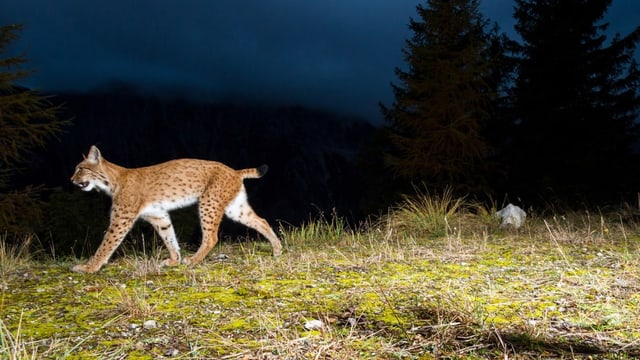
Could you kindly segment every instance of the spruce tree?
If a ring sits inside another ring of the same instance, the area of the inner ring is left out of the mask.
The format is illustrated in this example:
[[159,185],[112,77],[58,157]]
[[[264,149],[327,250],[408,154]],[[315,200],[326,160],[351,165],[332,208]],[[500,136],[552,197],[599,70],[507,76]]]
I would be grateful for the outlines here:
[[632,179],[632,146],[637,140],[637,125],[639,102],[637,89],[640,74],[633,58],[636,46],[640,38],[640,26],[624,37],[617,35],[609,42],[604,34],[609,25],[602,20],[612,0],[516,0],[515,18],[517,31],[523,41],[514,47],[518,73],[512,92],[516,117],[514,121],[516,130],[513,137],[511,180],[514,187],[525,193],[551,191],[562,200],[575,200],[576,195],[584,199],[605,199],[628,184],[625,180]]
[[23,27],[19,25],[9,25],[0,27],[0,235],[22,235],[33,231],[39,220],[40,214],[39,202],[37,198],[37,188],[31,187],[20,189],[12,189],[10,185],[11,175],[21,167],[28,166],[26,162],[28,153],[36,147],[43,146],[48,138],[60,133],[67,122],[56,117],[61,106],[51,104],[49,97],[22,86],[18,83],[28,77],[32,72],[21,67],[27,63],[27,59],[21,55],[14,56],[6,55],[10,45],[19,37],[19,33]]
[[19,33],[22,29],[22,25],[10,25],[0,27],[0,163],[5,169],[25,160],[24,156],[34,147],[43,146],[47,138],[60,132],[66,122],[57,118],[58,111],[61,106],[52,104],[49,97],[21,86],[19,82],[27,78],[32,72],[21,67],[29,61],[22,55],[4,57],[10,45],[19,38]]
[[409,27],[413,34],[403,50],[407,68],[396,68],[395,73],[400,83],[391,85],[396,100],[389,108],[381,103],[381,109],[387,123],[390,148],[386,155],[386,162],[399,177],[413,183],[423,183],[429,187],[441,188],[449,186],[460,191],[478,190],[483,184],[489,147],[482,133],[490,118],[491,106],[497,95],[496,71],[492,68],[496,59],[495,45],[501,40],[497,34],[497,28],[487,29],[488,24],[479,11],[479,0],[427,0],[425,5],[417,5],[418,20],[410,19]]

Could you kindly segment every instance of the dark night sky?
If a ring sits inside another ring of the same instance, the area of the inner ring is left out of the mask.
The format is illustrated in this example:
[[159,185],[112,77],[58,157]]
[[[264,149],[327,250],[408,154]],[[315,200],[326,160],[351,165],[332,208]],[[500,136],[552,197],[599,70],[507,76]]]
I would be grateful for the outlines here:
[[[9,0],[0,2],[0,25],[23,23],[25,28],[15,49],[26,53],[32,67],[38,71],[24,85],[51,92],[92,90],[111,82],[133,82],[146,90],[179,92],[200,99],[213,100],[240,99],[278,104],[299,104],[379,120],[378,102],[392,103],[390,83],[396,80],[392,69],[403,64],[401,49],[410,34],[407,25],[410,17],[416,17],[415,6],[425,1],[413,0],[204,0],[171,1],[167,0],[105,1],[69,0]],[[640,0],[615,0],[605,19],[611,23],[611,29],[625,35],[640,22]],[[501,25],[502,30],[513,36],[513,0],[484,0],[482,7],[485,16]]]

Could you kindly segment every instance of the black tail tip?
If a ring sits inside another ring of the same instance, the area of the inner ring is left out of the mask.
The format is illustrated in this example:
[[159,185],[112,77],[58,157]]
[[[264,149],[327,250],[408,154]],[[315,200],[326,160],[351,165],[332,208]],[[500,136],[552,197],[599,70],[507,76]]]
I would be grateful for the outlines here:
[[269,168],[268,165],[264,164],[257,168],[258,175],[261,177],[266,174]]

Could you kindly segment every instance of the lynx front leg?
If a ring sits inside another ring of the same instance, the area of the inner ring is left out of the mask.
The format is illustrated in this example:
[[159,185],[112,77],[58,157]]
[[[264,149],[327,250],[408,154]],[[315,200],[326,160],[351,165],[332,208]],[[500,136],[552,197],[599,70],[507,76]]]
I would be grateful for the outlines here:
[[163,241],[169,252],[169,259],[162,260],[162,266],[174,266],[180,263],[181,258],[179,245],[175,233],[170,217],[169,213],[165,212],[156,214],[153,216],[149,215],[143,216],[143,219],[150,223]]
[[111,218],[109,227],[102,242],[94,255],[87,263],[74,266],[71,270],[76,272],[91,273],[97,272],[103,265],[107,263],[110,257],[120,244],[132,226],[135,221],[135,216],[128,216],[112,210]]

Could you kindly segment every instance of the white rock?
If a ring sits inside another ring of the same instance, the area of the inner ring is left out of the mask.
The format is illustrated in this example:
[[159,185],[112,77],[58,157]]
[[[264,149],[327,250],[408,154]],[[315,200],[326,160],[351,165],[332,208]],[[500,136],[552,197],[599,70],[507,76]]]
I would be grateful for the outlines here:
[[506,207],[501,210],[496,212],[496,216],[502,219],[501,227],[506,227],[511,226],[518,230],[524,223],[526,218],[526,212],[519,207],[509,203]]
[[320,320],[310,320],[306,322],[305,321],[304,328],[307,330],[318,330],[322,329],[323,325],[322,321]]
[[173,349],[169,349],[165,352],[165,356],[170,357],[175,357],[179,354],[179,350],[172,348]]
[[153,329],[157,327],[157,322],[154,320],[148,320],[143,323],[144,330],[145,329]]

